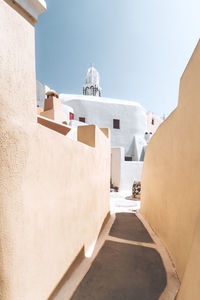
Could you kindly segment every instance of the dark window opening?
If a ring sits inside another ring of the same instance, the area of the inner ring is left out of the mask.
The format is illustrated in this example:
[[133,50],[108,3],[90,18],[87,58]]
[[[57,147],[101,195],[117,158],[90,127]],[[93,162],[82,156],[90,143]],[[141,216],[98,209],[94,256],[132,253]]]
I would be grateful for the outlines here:
[[48,95],[47,94],[47,98],[54,97],[58,98],[58,95],[57,95],[53,93]]
[[86,123],[85,122],[85,117],[79,117],[79,121],[82,122]]
[[92,95],[94,96],[94,87],[92,86],[90,87]]
[[132,156],[125,156],[125,161],[132,161]]
[[118,119],[113,119],[113,128],[118,129],[120,129],[120,120]]
[[74,114],[70,112],[69,114],[69,118],[70,120],[74,120]]

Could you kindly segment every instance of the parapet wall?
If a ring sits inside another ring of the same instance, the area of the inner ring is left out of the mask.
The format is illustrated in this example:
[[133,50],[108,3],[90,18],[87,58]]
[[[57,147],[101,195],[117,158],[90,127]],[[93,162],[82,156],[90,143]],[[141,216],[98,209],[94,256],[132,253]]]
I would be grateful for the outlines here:
[[[47,299],[82,248],[87,251],[96,239],[103,222],[109,211],[110,149],[110,141],[101,130],[94,126],[85,127],[89,136],[95,140],[95,146],[91,147],[81,142],[72,140],[60,133],[45,127],[37,123],[36,103],[34,42],[34,27],[15,10],[4,1],[0,0],[0,34],[1,38],[0,55],[1,66],[0,71],[0,103],[1,107],[0,114],[0,223],[0,238],[1,242],[0,253],[0,299],[7,300],[42,300]],[[83,128],[81,136],[85,134]]]
[[176,109],[158,129],[149,144],[145,156],[142,180],[142,196],[141,211],[157,234],[158,234],[166,246],[176,266],[178,274],[182,282],[181,289],[177,299],[180,300],[196,300],[200,299],[200,283],[199,279],[200,267],[200,237],[199,233],[200,215],[200,160],[199,156],[200,150],[199,134],[200,122],[199,111],[200,113],[200,86],[199,82],[200,74],[200,44],[199,42],[191,58],[181,79],[179,97],[179,103]]

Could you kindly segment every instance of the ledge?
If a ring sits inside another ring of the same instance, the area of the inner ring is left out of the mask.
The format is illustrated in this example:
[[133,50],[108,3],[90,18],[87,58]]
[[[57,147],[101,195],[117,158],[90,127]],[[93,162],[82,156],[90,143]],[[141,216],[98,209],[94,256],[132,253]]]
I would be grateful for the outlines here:
[[19,4],[18,5],[21,7],[30,15],[37,21],[39,15],[45,11],[47,7],[46,4],[45,0],[16,0],[12,2]]

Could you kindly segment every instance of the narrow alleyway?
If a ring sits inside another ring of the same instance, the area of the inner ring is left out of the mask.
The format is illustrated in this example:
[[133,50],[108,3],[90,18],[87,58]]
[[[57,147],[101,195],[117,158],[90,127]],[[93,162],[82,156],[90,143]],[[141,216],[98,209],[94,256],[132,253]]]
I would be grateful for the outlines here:
[[140,201],[135,201],[131,200],[123,194],[117,193],[111,193],[111,217],[105,226],[99,237],[92,256],[86,259],[84,257],[71,276],[64,280],[58,291],[48,300],[112,300],[174,300],[179,287],[179,281],[172,263],[165,249],[158,238],[139,213]]
[[136,215],[131,213],[118,213],[110,231],[109,236],[94,261],[90,269],[73,295],[72,300],[90,299],[93,300],[111,300],[109,299],[121,300],[125,299],[130,300],[157,300],[166,286],[166,273],[159,253],[148,244],[153,244],[153,240]]

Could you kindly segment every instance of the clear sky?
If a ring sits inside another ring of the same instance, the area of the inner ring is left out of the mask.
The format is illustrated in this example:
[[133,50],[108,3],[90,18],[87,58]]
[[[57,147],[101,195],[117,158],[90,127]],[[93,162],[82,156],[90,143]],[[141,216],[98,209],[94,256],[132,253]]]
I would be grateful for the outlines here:
[[82,94],[82,88],[87,70],[92,61],[100,74],[100,83],[103,90],[103,96],[107,97],[125,99],[140,102],[146,109],[159,114],[168,114],[177,106],[179,81],[183,71],[200,37],[200,0],[47,0],[47,11],[40,16],[36,28],[36,57],[37,79],[60,93]]

